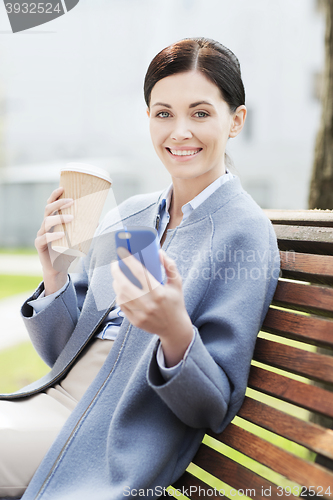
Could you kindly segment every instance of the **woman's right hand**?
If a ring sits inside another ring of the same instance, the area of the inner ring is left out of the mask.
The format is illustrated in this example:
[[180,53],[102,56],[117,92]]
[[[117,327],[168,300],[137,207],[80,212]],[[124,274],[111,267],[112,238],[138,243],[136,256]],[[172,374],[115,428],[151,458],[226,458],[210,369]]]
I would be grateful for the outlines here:
[[35,244],[43,270],[43,275],[45,291],[45,295],[51,294],[63,287],[67,280],[68,269],[74,258],[53,251],[51,247],[51,242],[58,240],[64,236],[64,232],[53,232],[54,226],[64,223],[70,223],[73,219],[73,215],[59,215],[58,210],[71,206],[73,203],[73,199],[58,198],[63,194],[64,188],[60,187],[53,191],[47,202],[44,214],[44,218],[41,227],[37,233]]

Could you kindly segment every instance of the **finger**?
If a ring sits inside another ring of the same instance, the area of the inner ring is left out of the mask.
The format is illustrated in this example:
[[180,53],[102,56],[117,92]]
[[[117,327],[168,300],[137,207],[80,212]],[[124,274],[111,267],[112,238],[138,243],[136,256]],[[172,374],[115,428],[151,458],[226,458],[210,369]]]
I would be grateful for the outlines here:
[[70,207],[74,202],[74,200],[70,198],[64,198],[55,201],[47,205],[45,209],[45,216],[48,216],[60,210],[63,210]]
[[43,221],[41,227],[37,233],[37,236],[40,236],[50,231],[51,231],[51,229],[57,225],[60,225],[64,227],[64,224],[68,224],[73,221],[74,216],[70,214],[63,215],[61,214],[62,215],[47,216]]
[[[60,198],[64,193],[64,187],[60,186],[61,187],[56,188],[51,194],[47,200],[47,204],[48,204],[52,203]],[[65,199],[64,197],[63,199]]]
[[116,293],[121,294],[126,297],[126,300],[132,300],[142,295],[143,294],[147,293],[147,290],[140,288],[132,283],[127,277],[121,268],[118,262],[111,263],[111,272],[114,280],[113,284],[114,290],[115,288]]
[[63,237],[65,233],[63,232],[54,232],[52,233],[46,233],[42,235],[37,237],[35,240],[35,245],[36,249],[41,249],[48,246],[48,243],[55,241],[62,238]]
[[141,289],[132,283],[126,276],[121,269],[118,262],[113,262],[111,265],[111,273],[113,277],[113,287],[115,292],[117,296],[117,304],[125,304],[129,302],[134,301],[140,298],[150,291],[146,288]]
[[56,226],[56,225],[60,225],[69,224],[74,218],[75,217],[71,214],[58,214],[60,215],[55,215],[45,218],[44,223],[43,232],[47,233],[52,228]]
[[121,305],[121,309],[123,313],[130,322],[131,322],[134,326],[139,319],[140,322],[140,317],[142,314],[141,308],[140,307],[136,307],[131,303],[124,303]]
[[52,192],[47,201],[47,204],[49,204],[53,202],[59,198],[63,193],[64,191],[64,187],[61,187],[61,186],[57,188]]
[[127,267],[128,267],[134,276],[140,281],[141,285],[145,289],[149,288],[147,289],[151,290],[157,287],[159,283],[154,277],[138,259],[124,248],[122,247],[117,250],[119,256]]
[[118,251],[118,255],[121,257],[122,261],[131,272],[134,277],[139,281],[142,289],[147,288],[147,282],[143,266],[142,265],[135,256],[123,248],[119,248]]
[[177,269],[177,267],[175,261],[169,257],[167,255],[164,250],[160,249],[159,252],[161,262],[165,269],[167,278],[167,283],[170,284],[174,284],[178,286],[182,283],[180,275]]

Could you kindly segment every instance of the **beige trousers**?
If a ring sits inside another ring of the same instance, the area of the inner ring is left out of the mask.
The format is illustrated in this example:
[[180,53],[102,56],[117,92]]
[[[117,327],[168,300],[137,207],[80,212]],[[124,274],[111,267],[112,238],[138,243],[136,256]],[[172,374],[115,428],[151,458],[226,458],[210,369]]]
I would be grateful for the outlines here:
[[94,339],[84,350],[66,377],[58,384],[42,393],[26,398],[13,401],[0,401],[0,498],[13,498],[22,496],[37,468],[67,419],[102,366],[114,342],[109,340]]

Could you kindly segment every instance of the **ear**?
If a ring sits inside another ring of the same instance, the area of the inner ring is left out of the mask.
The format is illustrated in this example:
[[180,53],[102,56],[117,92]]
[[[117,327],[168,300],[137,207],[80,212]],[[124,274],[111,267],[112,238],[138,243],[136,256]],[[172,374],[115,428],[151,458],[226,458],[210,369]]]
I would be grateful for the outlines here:
[[240,105],[236,110],[232,116],[231,126],[230,128],[229,137],[233,138],[237,136],[241,131],[244,125],[246,117],[247,111],[246,106],[244,105]]
[[148,106],[146,111],[148,118],[150,118],[150,112]]

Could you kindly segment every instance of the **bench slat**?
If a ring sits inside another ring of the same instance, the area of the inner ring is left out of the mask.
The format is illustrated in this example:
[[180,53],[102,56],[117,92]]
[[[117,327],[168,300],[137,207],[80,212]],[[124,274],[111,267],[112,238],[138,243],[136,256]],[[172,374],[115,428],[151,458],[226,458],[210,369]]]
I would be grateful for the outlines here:
[[282,275],[285,278],[292,278],[305,281],[309,281],[315,283],[333,284],[333,255],[321,255],[307,254],[296,252],[281,251],[280,256],[281,268],[283,272]]
[[213,449],[203,444],[202,444],[199,449],[197,454],[193,462],[204,470],[216,477],[222,480],[232,487],[238,490],[255,490],[255,495],[252,497],[259,498],[268,499],[263,495],[262,488],[266,489],[270,488],[271,492],[270,498],[274,497],[278,499],[278,493],[279,491],[274,483],[272,483],[249,469],[229,458],[219,453]]
[[332,316],[333,308],[333,288],[329,288],[324,286],[310,285],[285,281],[279,281],[273,300],[273,304],[275,305],[298,309],[303,311],[323,314]]
[[295,442],[317,453],[319,453],[333,459],[333,431],[310,422],[304,421],[251,398],[246,397],[238,415],[246,420],[266,429]]
[[279,374],[274,373],[255,366],[251,366],[249,381],[248,386],[265,394],[276,397],[289,403],[294,404],[310,411],[321,414],[328,417],[333,418],[333,393],[322,388],[294,380]]
[[283,210],[265,209],[264,211],[273,223],[278,224],[289,224],[303,225],[321,227],[327,226],[329,227],[333,227],[333,210]]
[[274,229],[278,240],[278,245],[280,250],[286,250],[288,251],[293,250],[297,252],[313,254],[319,254],[332,255],[333,245],[333,227],[320,227],[322,228],[302,225],[295,225],[273,224]]
[[280,335],[280,336],[297,340],[304,341],[310,344],[323,347],[333,348],[333,321],[313,316],[308,316],[274,308],[270,308],[266,316],[262,327],[262,331]]
[[[173,487],[180,490],[180,492],[184,492],[185,496],[186,496],[192,500],[202,500],[202,498],[211,498],[215,500],[221,500],[223,497],[218,494],[210,495],[213,489],[205,483],[195,476],[189,473],[190,472],[185,472],[177,481],[173,483]],[[190,497],[190,489],[192,486],[191,495]],[[204,490],[206,493],[205,495],[203,492]],[[163,496],[168,496],[167,494]],[[209,494],[206,492],[209,491]]]
[[323,488],[324,492],[333,485],[333,474],[322,467],[295,456],[288,452],[231,423],[222,434],[208,433],[225,444],[266,466],[290,480],[295,482],[302,486],[319,486]]
[[302,242],[309,245],[319,243],[325,243],[329,244],[333,243],[333,227],[321,227],[321,228],[309,226],[301,225],[285,225],[273,224],[274,229],[278,240],[291,241],[291,249],[293,248],[293,244],[298,242]]
[[[254,484],[253,484],[247,475],[246,471],[250,471],[236,462],[235,462],[225,457],[228,461],[232,462],[232,465],[223,467],[221,474],[223,477],[224,482],[232,483],[229,480],[229,472],[233,477],[237,477],[241,481],[236,484],[241,484],[244,486],[239,486],[232,484],[229,485],[238,490],[242,489],[245,493],[246,490],[255,489],[255,495],[251,496],[254,500],[258,499],[267,500],[268,497],[270,500],[293,499],[297,498],[292,494],[286,495],[284,491],[280,488],[278,489],[276,485],[259,476],[261,478],[255,488]],[[221,495],[212,494],[214,490],[201,480],[187,471],[173,484],[173,487],[184,493],[189,498],[192,500],[202,500],[202,498],[209,498],[221,500],[223,492],[221,490]],[[230,497],[235,498],[234,493]],[[224,498],[228,498],[226,493]],[[243,476],[244,470],[245,472],[244,479]],[[167,494],[163,496],[168,496]]]
[[257,338],[253,359],[260,362],[303,376],[307,377],[313,380],[333,383],[333,357],[303,350],[297,348],[261,338]]

